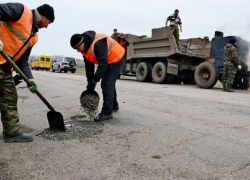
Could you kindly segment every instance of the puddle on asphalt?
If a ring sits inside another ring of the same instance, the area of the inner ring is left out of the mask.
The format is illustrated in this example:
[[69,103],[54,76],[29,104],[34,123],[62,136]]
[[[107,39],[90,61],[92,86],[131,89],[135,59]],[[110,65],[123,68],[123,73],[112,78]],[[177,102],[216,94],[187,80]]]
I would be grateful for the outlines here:
[[17,97],[23,100],[28,99],[30,97],[28,96],[19,96]]
[[27,87],[16,87],[17,90],[23,90],[27,89]]
[[[43,137],[43,138],[55,141],[66,140],[75,139],[79,139],[88,138],[94,135],[95,135],[99,134],[103,132],[103,124],[94,122],[95,121],[93,121],[73,120],[71,121],[64,121],[66,129],[66,131],[64,132],[56,130],[51,130],[48,128],[42,131],[37,133],[36,136]],[[72,116],[74,117],[70,119],[77,119],[76,116]]]

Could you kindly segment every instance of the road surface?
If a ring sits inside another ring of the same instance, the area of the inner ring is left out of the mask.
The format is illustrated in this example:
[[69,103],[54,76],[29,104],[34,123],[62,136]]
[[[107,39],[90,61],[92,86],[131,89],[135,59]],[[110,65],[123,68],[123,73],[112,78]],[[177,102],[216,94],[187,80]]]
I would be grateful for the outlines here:
[[[87,138],[58,141],[48,140],[38,136],[34,136],[34,141],[30,143],[17,143],[9,144],[3,143],[2,136],[0,143],[0,179],[39,179],[60,180],[64,179],[95,180],[127,180],[136,179],[140,180],[155,179],[221,179],[225,180],[236,179],[249,179],[250,175],[250,96],[249,91],[237,90],[233,93],[223,92],[221,88],[201,89],[194,85],[172,85],[148,83],[141,83],[134,80],[121,79],[117,81],[117,88],[120,110],[114,113],[114,119],[103,122],[103,132]],[[82,75],[76,75],[69,73],[54,73],[42,71],[32,71],[40,91],[48,100],[56,110],[62,113],[65,120],[70,120],[74,117],[82,115],[79,102],[79,96],[86,86],[86,77]],[[21,124],[34,135],[38,132],[48,127],[46,114],[48,109],[36,95],[30,93],[25,86],[25,82],[18,86],[19,101],[18,105]],[[99,82],[96,89],[102,98]],[[100,102],[99,109],[101,108],[102,102]],[[0,125],[0,131],[2,131],[2,125]]]

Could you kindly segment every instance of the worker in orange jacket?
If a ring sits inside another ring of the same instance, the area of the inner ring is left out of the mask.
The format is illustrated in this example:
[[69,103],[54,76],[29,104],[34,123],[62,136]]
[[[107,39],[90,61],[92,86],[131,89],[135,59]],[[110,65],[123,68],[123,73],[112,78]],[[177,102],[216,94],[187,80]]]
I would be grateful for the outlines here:
[[[8,3],[4,4],[0,4],[0,19],[1,23],[0,30],[0,51],[4,50],[12,59],[23,72],[34,86],[28,88],[33,92],[37,90],[37,86],[35,82],[31,72],[28,64],[28,60],[32,47],[37,43],[38,39],[37,33],[39,28],[47,28],[49,24],[53,22],[55,18],[54,15],[54,9],[50,5],[46,4],[43,5],[34,10],[30,10],[24,5],[20,3]],[[33,140],[32,135],[23,133],[20,128],[19,118],[17,108],[17,101],[18,97],[12,75],[12,68],[6,61],[4,57],[0,54],[0,101],[1,119],[3,126],[3,133],[4,141],[9,143],[14,142],[29,142]]]
[[[86,74],[88,84],[86,88],[89,90],[94,90],[96,86],[97,82],[98,82],[102,79],[101,85],[103,96],[103,105],[102,110],[97,119],[94,120],[101,121],[113,118],[112,112],[119,110],[115,85],[122,63],[122,59],[124,55],[125,51],[123,47],[117,42],[113,39],[105,34],[99,33],[94,32],[96,31],[87,31],[82,34],[74,34],[71,38],[70,42],[73,49],[75,49],[83,55],[85,64]],[[95,64],[99,64],[95,73]]]

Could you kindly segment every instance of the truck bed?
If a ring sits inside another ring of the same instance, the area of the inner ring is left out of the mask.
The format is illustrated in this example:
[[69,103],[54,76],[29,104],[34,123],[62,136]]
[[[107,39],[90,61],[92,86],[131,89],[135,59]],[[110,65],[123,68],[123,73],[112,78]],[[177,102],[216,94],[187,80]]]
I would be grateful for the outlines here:
[[165,58],[163,57],[178,56],[182,56],[189,57],[197,59],[204,59],[205,61],[205,55],[201,54],[198,52],[190,51],[187,47],[183,46],[180,50],[177,47],[174,36],[173,36],[170,28],[159,28],[157,29],[152,29],[152,37],[148,38],[145,38],[141,39],[137,36],[129,34],[125,34],[124,36],[125,40],[129,42],[129,45],[127,51],[127,60],[141,58],[151,58],[160,57]]

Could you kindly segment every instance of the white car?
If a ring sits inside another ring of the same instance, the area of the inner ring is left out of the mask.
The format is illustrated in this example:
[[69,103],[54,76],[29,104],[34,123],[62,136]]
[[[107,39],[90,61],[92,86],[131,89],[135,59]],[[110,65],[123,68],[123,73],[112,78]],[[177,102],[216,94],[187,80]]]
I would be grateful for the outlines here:
[[59,57],[53,62],[52,67],[52,72],[53,72],[57,71],[61,73],[63,70],[66,74],[68,72],[66,71],[71,71],[71,73],[75,73],[77,68],[77,63],[75,58],[73,57],[69,57],[65,56],[67,57]]

